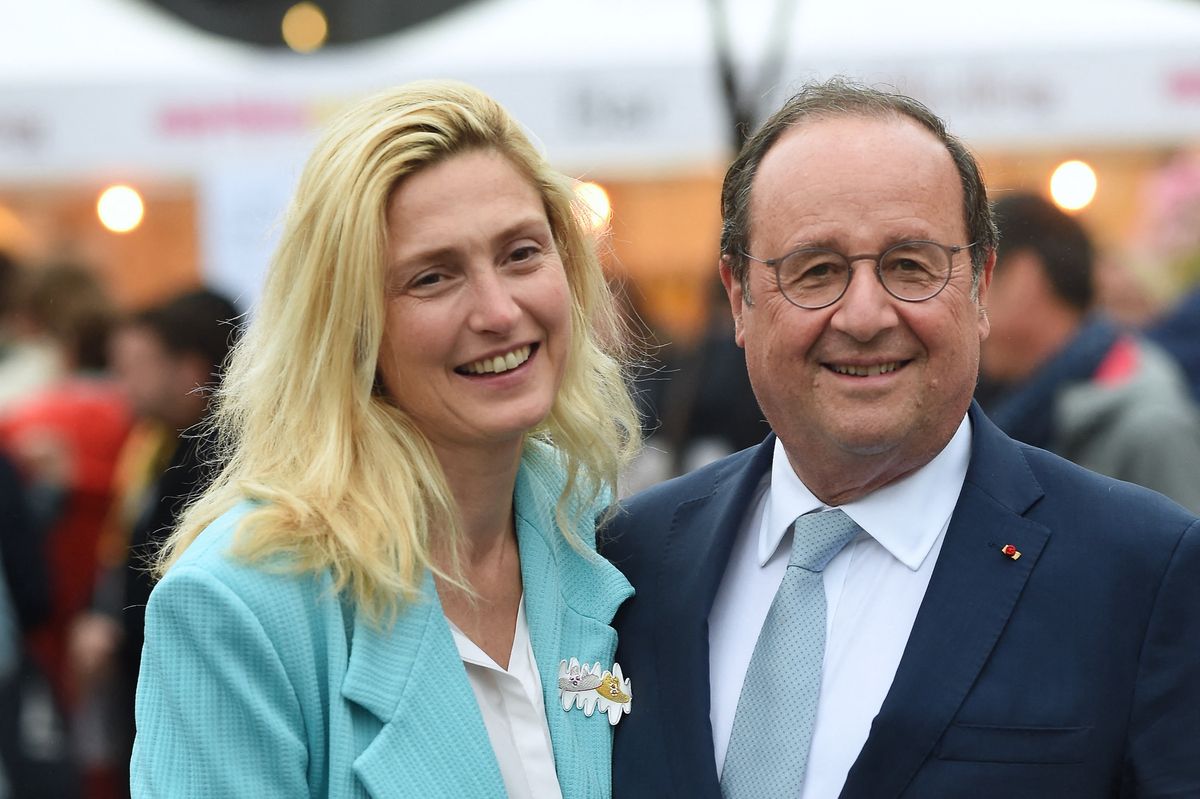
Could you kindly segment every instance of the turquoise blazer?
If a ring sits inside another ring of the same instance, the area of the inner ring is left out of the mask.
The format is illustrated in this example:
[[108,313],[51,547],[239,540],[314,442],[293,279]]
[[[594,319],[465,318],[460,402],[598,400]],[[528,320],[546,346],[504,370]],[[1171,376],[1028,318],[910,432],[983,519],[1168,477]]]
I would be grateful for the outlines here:
[[[198,537],[155,589],[147,606],[145,643],[136,701],[137,736],[131,767],[133,797],[329,797],[494,799],[506,793],[478,706],[429,575],[420,601],[405,605],[395,625],[383,631],[358,615],[349,600],[334,595],[328,573],[286,574],[232,559],[227,553],[238,522],[251,506],[245,503],[222,516]],[[595,553],[591,511],[577,516],[589,520],[576,531],[589,548],[573,549],[559,532],[553,514],[564,478],[552,449],[531,442],[522,461],[513,497],[528,624],[542,684],[556,767],[564,799],[609,798],[612,729],[604,713],[563,712],[557,689],[559,662],[573,658],[611,669],[617,639],[610,623],[618,606],[634,592],[620,572]]]

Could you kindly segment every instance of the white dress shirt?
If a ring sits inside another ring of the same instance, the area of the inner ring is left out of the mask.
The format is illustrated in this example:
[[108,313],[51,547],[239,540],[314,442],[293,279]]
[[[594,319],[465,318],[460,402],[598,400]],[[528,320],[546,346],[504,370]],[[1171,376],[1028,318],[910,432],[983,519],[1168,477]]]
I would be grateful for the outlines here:
[[[965,417],[949,443],[930,463],[903,479],[840,508],[864,530],[831,561],[822,574],[827,602],[827,635],[820,696],[803,791],[799,799],[827,799],[838,795],[891,685],[931,575],[966,474],[971,448],[970,422]],[[711,718],[718,775],[723,767],[737,703],[757,638],[791,556],[791,525],[798,515],[826,507],[806,488],[793,471],[780,442],[776,441],[771,470],[763,479],[739,531],[709,617]]]
[[476,698],[499,766],[508,797],[512,799],[562,799],[546,716],[541,682],[529,635],[523,596],[517,614],[514,640],[507,670],[501,667],[451,622],[450,628]]

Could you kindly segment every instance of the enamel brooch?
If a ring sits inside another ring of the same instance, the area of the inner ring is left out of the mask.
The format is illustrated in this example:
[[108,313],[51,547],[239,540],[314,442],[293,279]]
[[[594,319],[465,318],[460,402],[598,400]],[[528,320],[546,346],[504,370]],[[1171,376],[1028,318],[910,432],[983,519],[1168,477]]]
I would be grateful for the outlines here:
[[582,709],[585,716],[591,717],[598,708],[602,714],[606,714],[610,724],[615,726],[623,715],[630,713],[631,701],[631,684],[629,679],[624,677],[620,665],[614,663],[611,671],[601,669],[601,664],[597,662],[590,666],[586,664],[581,665],[575,657],[568,661],[560,661],[558,684],[561,706],[565,712],[575,708]]

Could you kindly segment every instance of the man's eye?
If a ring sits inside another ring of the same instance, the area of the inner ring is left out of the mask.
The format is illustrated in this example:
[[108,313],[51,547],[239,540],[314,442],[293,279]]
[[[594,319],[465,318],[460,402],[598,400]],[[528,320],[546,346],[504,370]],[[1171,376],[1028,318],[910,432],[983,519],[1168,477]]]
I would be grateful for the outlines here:
[[826,278],[835,272],[837,268],[836,264],[829,262],[816,263],[806,267],[801,276],[806,279]]
[[843,278],[847,266],[833,259],[822,257],[812,257],[810,258],[797,258],[787,264],[788,268],[781,272],[781,276],[787,278],[788,282],[809,284],[821,282],[835,281]]

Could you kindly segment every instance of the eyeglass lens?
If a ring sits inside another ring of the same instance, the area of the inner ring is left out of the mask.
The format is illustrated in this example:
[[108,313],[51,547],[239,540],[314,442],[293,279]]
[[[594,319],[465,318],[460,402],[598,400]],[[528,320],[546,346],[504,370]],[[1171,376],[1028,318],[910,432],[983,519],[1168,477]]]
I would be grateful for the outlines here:
[[[878,275],[885,289],[894,296],[902,300],[917,301],[928,299],[937,294],[947,284],[952,265],[952,254],[935,242],[902,242],[886,251],[878,259]],[[781,259],[777,265],[780,289],[789,300],[802,307],[818,308],[835,302],[849,286],[852,269],[846,256],[828,249],[813,248],[799,250]]]

